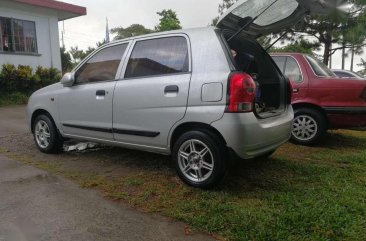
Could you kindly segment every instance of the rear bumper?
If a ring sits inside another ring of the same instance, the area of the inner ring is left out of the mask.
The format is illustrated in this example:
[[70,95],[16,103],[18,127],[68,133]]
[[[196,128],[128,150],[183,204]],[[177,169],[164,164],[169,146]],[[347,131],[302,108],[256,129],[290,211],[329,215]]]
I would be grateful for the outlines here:
[[244,113],[240,114],[234,113],[225,113],[222,119],[213,123],[212,126],[218,130],[224,137],[228,147],[232,149],[241,159],[251,159],[274,150],[286,142],[290,139],[294,115],[292,107],[288,107],[290,108],[280,116],[273,117],[265,119],[259,119],[252,113]]
[[328,119],[330,127],[331,128],[365,128],[366,126],[366,107],[325,107],[324,109],[327,114]]

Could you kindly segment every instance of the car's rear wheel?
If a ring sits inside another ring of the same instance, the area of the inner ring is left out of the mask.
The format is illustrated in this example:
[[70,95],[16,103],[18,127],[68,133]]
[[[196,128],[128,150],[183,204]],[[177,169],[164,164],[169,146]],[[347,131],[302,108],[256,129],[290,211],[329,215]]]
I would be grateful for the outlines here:
[[182,135],[175,144],[173,150],[173,154],[176,170],[180,178],[186,183],[191,186],[201,188],[211,188],[220,182],[224,175],[226,170],[225,155],[225,145],[216,137],[207,133],[199,131],[192,131]]
[[62,141],[57,130],[57,128],[49,116],[45,114],[44,114],[37,117],[34,122],[33,131],[34,139],[37,146],[40,151],[46,153],[56,153],[60,151],[62,146]]
[[318,111],[314,109],[306,108],[301,108],[296,110],[295,111],[295,118],[293,123],[292,136],[292,141],[298,144],[305,145],[311,145],[316,143],[319,139],[326,131],[326,121],[324,115]]

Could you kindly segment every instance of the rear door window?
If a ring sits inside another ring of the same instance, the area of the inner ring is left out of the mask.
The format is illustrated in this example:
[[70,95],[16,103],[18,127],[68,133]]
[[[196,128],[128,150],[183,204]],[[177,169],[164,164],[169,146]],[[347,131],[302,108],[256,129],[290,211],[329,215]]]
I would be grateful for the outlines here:
[[131,78],[153,76],[182,73],[189,72],[189,57],[187,41],[185,37],[168,37],[156,39],[137,41],[133,50],[126,69],[125,78]]
[[287,59],[285,69],[285,76],[286,76],[292,81],[296,83],[302,82],[303,78],[300,68],[297,62],[294,58],[290,57],[287,57]]
[[284,73],[285,65],[286,61],[286,57],[280,56],[274,56],[272,57],[275,62],[280,70],[281,70],[282,73]]
[[76,84],[82,84],[96,82],[115,80],[117,70],[121,61],[121,59],[126,49],[128,44],[122,44],[114,46],[105,48],[98,52],[85,63],[83,65],[75,74]]

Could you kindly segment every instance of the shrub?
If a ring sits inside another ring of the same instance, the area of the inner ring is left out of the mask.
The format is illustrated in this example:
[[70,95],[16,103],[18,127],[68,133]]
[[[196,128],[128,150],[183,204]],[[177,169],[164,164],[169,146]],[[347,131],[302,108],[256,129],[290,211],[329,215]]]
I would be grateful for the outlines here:
[[16,89],[14,90],[24,93],[26,93],[32,90],[33,85],[32,81],[33,83],[32,77],[34,76],[32,75],[33,69],[29,66],[18,65],[17,72],[16,71],[17,76],[15,85],[16,87]]
[[33,74],[33,69],[29,66],[18,65],[17,69],[14,65],[10,64],[6,64],[2,66],[0,73],[0,92],[9,94],[18,92],[26,95],[30,94],[36,90],[46,86],[50,85],[59,81],[61,77],[59,70],[52,68],[46,68],[39,66]]
[[35,72],[35,77],[36,81],[39,81],[42,87],[50,85],[59,81],[61,78],[60,72],[57,69],[53,68],[46,68],[39,66],[38,66]]
[[1,87],[0,89],[2,89],[7,92],[15,92],[17,88],[16,83],[17,85],[17,70],[14,65],[10,64],[5,64],[2,66],[1,73],[1,82],[0,80]]
[[2,106],[15,105],[26,104],[28,101],[28,95],[27,95],[23,93],[16,92],[8,94],[6,93],[1,93],[0,91],[0,107]]

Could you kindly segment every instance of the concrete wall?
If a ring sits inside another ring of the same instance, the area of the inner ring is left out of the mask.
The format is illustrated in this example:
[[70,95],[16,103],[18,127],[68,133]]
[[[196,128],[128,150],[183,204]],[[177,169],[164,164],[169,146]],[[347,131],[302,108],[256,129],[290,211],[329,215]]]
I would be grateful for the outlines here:
[[16,65],[29,65],[34,69],[38,66],[49,67],[53,67],[61,70],[61,63],[60,48],[58,26],[58,21],[57,12],[49,9],[39,8],[12,2],[5,0],[0,0],[0,17],[6,17],[19,19],[23,20],[34,21],[36,26],[36,30],[38,51],[37,55],[2,53],[0,51],[0,65],[6,64],[8,63]]

